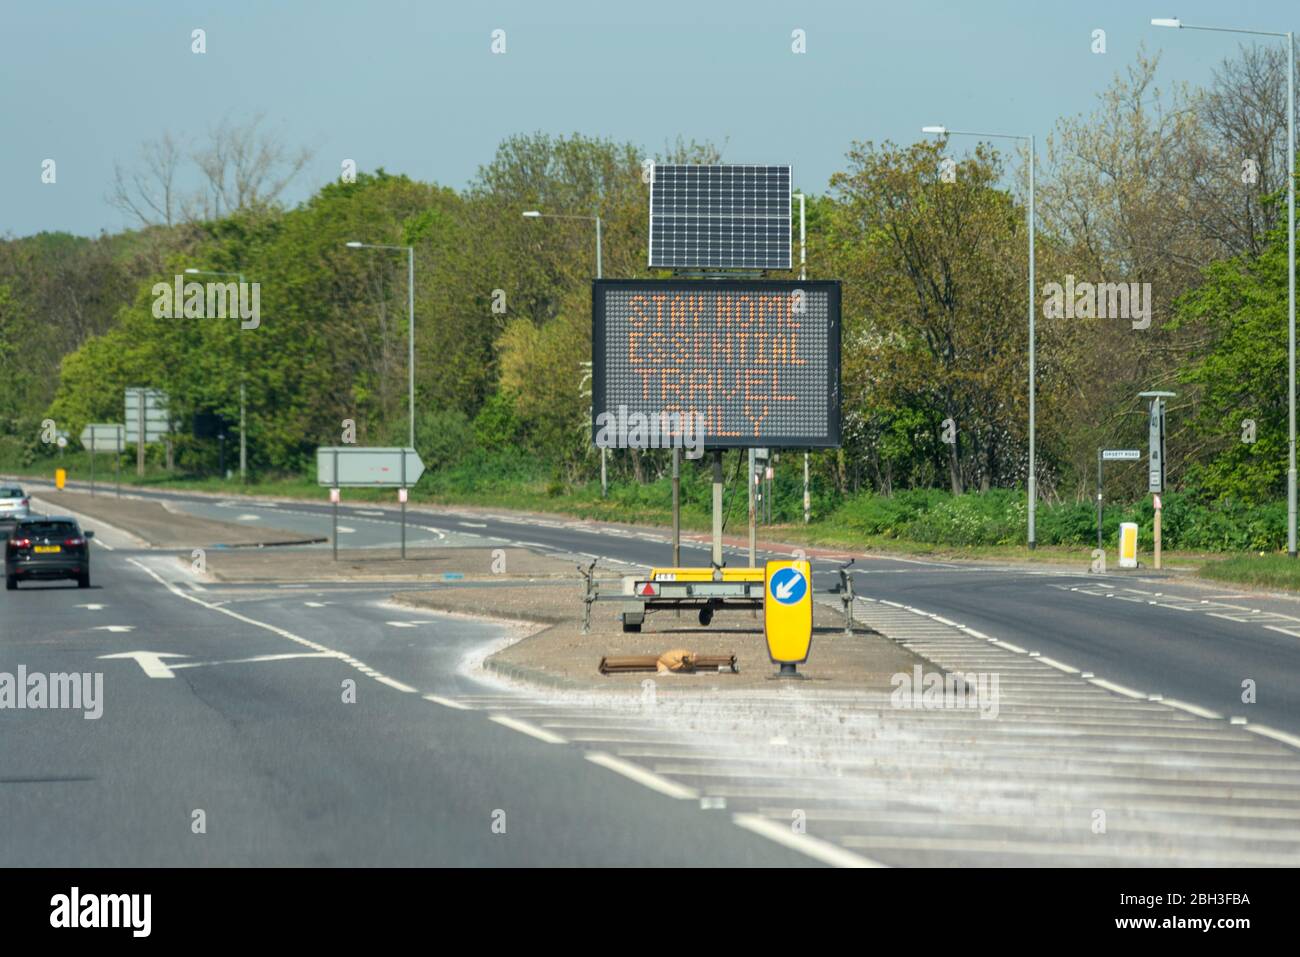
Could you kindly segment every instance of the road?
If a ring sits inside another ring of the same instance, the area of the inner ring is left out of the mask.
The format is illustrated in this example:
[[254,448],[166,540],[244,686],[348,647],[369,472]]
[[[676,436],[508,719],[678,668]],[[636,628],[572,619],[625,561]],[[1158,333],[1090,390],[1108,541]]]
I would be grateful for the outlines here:
[[[798,725],[800,709],[774,697],[747,703],[761,714],[750,749],[715,739],[707,764],[666,726],[546,707],[480,683],[462,665],[502,636],[495,625],[392,606],[384,600],[409,582],[302,586],[198,585],[168,555],[138,548],[106,527],[97,538],[93,589],[28,585],[0,601],[0,671],[104,673],[103,716],[89,721],[78,711],[8,711],[0,789],[0,865],[386,864],[549,865],[771,865],[987,862],[991,835],[1003,863],[1041,862],[1059,838],[1016,844],[1026,810],[971,824],[944,812],[971,839],[928,846],[935,823],[906,811],[879,779],[823,778],[811,789],[751,786],[788,761],[779,755],[754,759]],[[1146,698],[1174,698],[1195,710],[1299,733],[1300,607],[1285,599],[1250,599],[1165,578],[1108,576],[902,559],[859,559],[858,594],[922,610],[1141,692],[1121,714],[1104,701],[1106,733],[1089,747],[1104,756],[1115,733],[1178,738],[1162,762],[1210,761],[1196,779],[1257,774],[1262,820],[1194,828],[1246,853],[1290,854],[1294,835],[1267,829],[1289,818],[1295,775],[1279,744],[1193,733]],[[410,542],[515,543],[575,557],[597,555],[632,565],[666,564],[670,551],[662,531],[490,512],[410,511]],[[318,533],[330,523],[330,506],[146,492],[206,517]],[[924,763],[937,747],[969,753],[969,732],[931,724],[934,745],[917,750],[911,727],[892,751],[883,738],[872,767],[895,761],[897,778],[950,790],[952,770]],[[348,547],[391,547],[397,539],[396,509],[366,503],[339,509]],[[1032,670],[1025,714],[1078,712],[1094,728],[1099,704],[1066,686],[1044,685]],[[1160,802],[1135,828],[1199,813],[1200,790],[1162,784]],[[794,805],[836,844],[789,843],[770,826]],[[1073,757],[1034,786],[1043,814],[1054,787],[1071,814]],[[1005,782],[1009,756],[996,751],[978,768],[989,784],[966,775],[967,789]],[[827,739],[817,747],[861,770],[861,739]],[[727,807],[696,798],[717,789],[767,815],[710,813]],[[660,761],[661,777],[568,742]],[[849,722],[875,722],[876,707],[844,703]],[[823,591],[837,581],[833,561],[820,561],[814,579]],[[1013,772],[1020,777],[1051,765],[1051,749]],[[684,563],[707,563],[707,550],[693,542],[683,548]],[[1241,680],[1255,679],[1260,703],[1242,704]],[[851,803],[862,793],[884,802],[865,813]],[[1005,667],[966,652],[971,668]],[[1079,863],[1091,862],[1097,849],[1075,844]],[[1026,734],[1019,716],[1003,733]],[[141,652],[182,657],[116,657]]]
[[[860,556],[855,574],[857,594],[913,605],[1071,664],[1122,686],[1184,701],[1220,715],[1239,716],[1300,736],[1300,600],[1273,596],[1246,597],[1222,586],[1191,583],[1173,572],[1111,575],[1100,589],[1081,563],[1078,572],[1030,571],[1017,567]],[[531,517],[476,510],[462,514],[409,512],[411,524],[440,532],[446,541],[482,540],[528,544],[562,554],[608,558],[641,567],[670,564],[671,548],[663,531],[547,517]],[[230,521],[233,514],[258,516],[259,521],[313,535],[329,530],[330,506],[299,502],[270,506],[175,493],[143,493],[177,502],[198,515]],[[369,504],[339,507],[349,547],[392,546],[397,538],[397,508]],[[815,562],[814,577],[818,589],[827,590],[838,584],[835,561]],[[687,541],[681,550],[684,565],[708,565],[708,548]],[[1255,703],[1243,703],[1243,682],[1254,682]],[[728,547],[729,561],[744,562],[746,551]],[[760,559],[789,553],[760,550]]]

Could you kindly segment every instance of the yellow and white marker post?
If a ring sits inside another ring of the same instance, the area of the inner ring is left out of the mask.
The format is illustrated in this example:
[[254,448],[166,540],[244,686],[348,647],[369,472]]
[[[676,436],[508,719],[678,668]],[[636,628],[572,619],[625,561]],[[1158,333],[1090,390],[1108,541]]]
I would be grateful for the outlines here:
[[57,468],[55,472],[55,480],[56,488],[61,491],[64,490],[66,483],[66,470],[63,468]]
[[771,662],[780,664],[780,676],[797,676],[797,665],[806,662],[809,653],[812,625],[812,588],[810,563],[805,560],[767,561],[765,568],[764,631]]
[[1120,524],[1119,553],[1119,568],[1137,568],[1137,553],[1138,527],[1136,523],[1126,522]]

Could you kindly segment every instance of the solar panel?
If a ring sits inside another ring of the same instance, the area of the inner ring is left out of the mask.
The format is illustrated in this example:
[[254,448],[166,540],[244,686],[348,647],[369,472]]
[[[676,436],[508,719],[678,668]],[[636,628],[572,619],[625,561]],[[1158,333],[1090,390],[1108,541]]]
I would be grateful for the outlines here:
[[664,268],[791,269],[791,166],[750,165],[655,165],[651,187],[649,266]]

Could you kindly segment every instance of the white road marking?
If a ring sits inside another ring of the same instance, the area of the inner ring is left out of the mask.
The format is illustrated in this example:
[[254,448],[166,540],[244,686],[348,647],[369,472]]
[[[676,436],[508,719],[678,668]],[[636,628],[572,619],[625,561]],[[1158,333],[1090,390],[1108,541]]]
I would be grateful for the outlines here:
[[1262,736],[1268,737],[1291,746],[1291,747],[1300,749],[1300,737],[1267,726],[1255,724],[1247,725],[1247,730]]
[[463,527],[476,528],[486,528],[488,523],[480,523],[464,521],[460,521],[456,524]]
[[135,626],[123,625],[108,625],[106,626],[96,626],[91,630],[102,630],[114,633],[128,633],[135,630]]
[[354,533],[356,530],[353,528],[345,526],[338,526],[337,532],[341,534],[347,534]]
[[476,710],[470,706],[463,704],[453,699],[448,698],[432,694],[424,694],[424,699],[442,706],[458,710]]
[[1163,700],[1164,704],[1207,719],[1221,720],[1223,716],[1213,711],[1178,699],[1171,699],[1167,698]]
[[1097,686],[1132,699],[1144,700],[1148,700],[1148,694],[1144,692],[1138,691],[1103,679],[1095,678],[1089,678],[1089,682]]
[[678,799],[695,800],[700,796],[696,790],[679,784],[632,763],[604,752],[588,752],[585,756],[588,761],[613,771],[659,793]]
[[91,603],[89,604],[80,604],[75,607],[83,608],[94,611],[101,610],[106,606],[102,604],[95,604]]
[[172,670],[162,659],[167,658],[185,658],[187,655],[171,653],[160,653],[145,651],[135,651],[122,653],[99,656],[100,659],[131,659],[136,661],[149,678],[170,678],[174,677]]
[[304,601],[305,607],[320,608],[324,607],[333,603],[327,602]]
[[354,510],[352,514],[356,515],[373,516],[385,517],[385,513],[381,511],[363,510]]
[[248,513],[237,516],[237,521],[257,521],[261,520],[261,517],[255,514]]
[[340,658],[338,654],[331,652],[305,652],[297,653],[269,654],[237,659],[228,659],[224,660],[188,662],[170,666],[174,669],[200,667],[240,663],[254,663],[305,658]]
[[416,693],[417,689],[382,674],[377,673],[369,675],[377,681],[404,693]]
[[738,813],[733,815],[733,821],[739,826],[828,865],[847,868],[874,868],[887,866],[854,853],[834,844],[806,834],[797,834],[787,825],[781,824],[759,815]]
[[291,641],[319,652],[329,653],[356,670],[382,683],[399,690],[414,693],[415,689],[387,677],[356,658],[295,634],[285,629],[260,621],[186,593],[165,580],[152,569],[135,558],[129,558],[131,562],[176,596],[258,628],[265,630]]
[[384,623],[392,627],[403,628],[414,628],[423,624],[433,624],[437,622],[427,620],[419,620],[415,621],[387,621]]
[[547,730],[527,722],[504,715],[492,715],[490,720],[501,725],[549,744],[567,744],[566,739]]

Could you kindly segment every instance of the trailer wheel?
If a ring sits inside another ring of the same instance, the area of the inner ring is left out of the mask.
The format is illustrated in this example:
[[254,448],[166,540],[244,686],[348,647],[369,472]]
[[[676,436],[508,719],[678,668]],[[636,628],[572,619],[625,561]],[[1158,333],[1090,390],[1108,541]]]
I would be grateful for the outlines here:
[[640,633],[642,629],[642,625],[640,622],[634,623],[630,623],[625,621],[622,625],[622,629],[624,633]]
[[713,617],[713,608],[706,606],[701,608],[698,614],[698,617],[700,625],[706,627],[710,625]]

